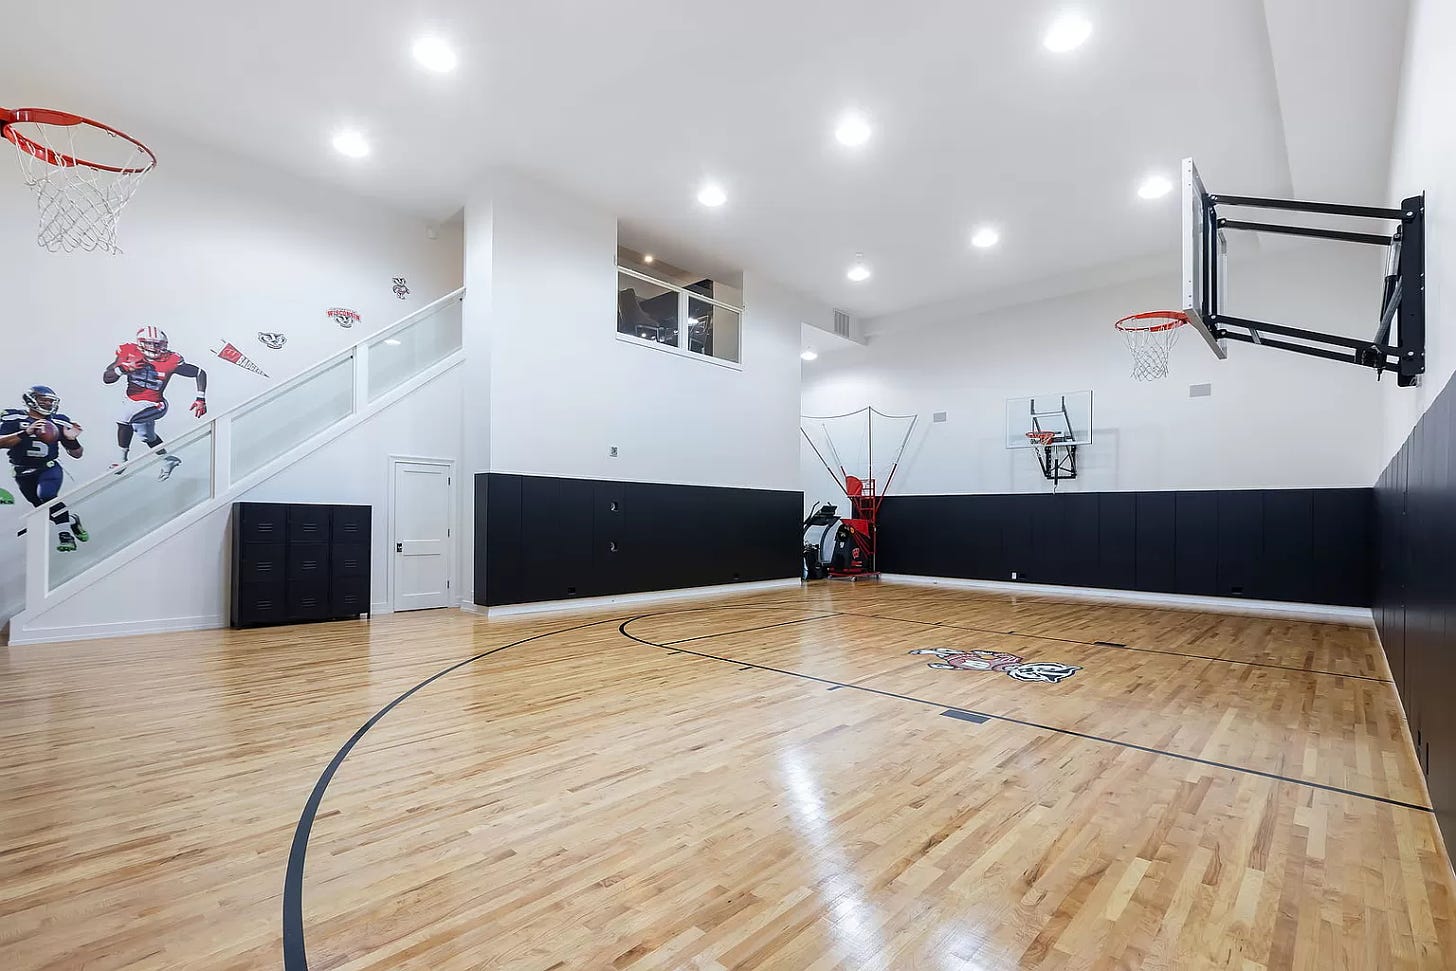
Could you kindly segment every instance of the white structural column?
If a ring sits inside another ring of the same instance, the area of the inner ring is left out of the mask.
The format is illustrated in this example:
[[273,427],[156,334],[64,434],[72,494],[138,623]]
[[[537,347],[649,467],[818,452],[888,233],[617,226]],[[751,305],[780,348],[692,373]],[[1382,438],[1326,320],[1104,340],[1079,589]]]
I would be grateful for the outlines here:
[[[464,278],[467,288],[462,317],[462,342],[465,355],[465,379],[462,384],[462,459],[455,496],[460,508],[457,550],[459,600],[466,605],[474,602],[476,561],[474,516],[485,514],[475,503],[475,478],[490,470],[491,362],[492,358],[491,329],[494,288],[494,202],[491,181],[483,180],[469,195],[465,209]],[[521,420],[532,421],[531,416],[521,416]]]

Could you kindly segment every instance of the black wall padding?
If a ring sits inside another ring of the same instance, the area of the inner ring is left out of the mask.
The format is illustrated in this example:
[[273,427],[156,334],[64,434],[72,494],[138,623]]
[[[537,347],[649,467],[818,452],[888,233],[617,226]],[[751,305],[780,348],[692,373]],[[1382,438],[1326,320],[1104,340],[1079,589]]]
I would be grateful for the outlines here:
[[1370,489],[1327,489],[932,496],[890,497],[882,505],[879,539],[879,568],[886,573],[992,580],[1018,580],[1033,583],[1356,606],[1369,606],[1372,496]]
[[790,578],[799,576],[803,497],[801,492],[571,479],[492,473],[476,475],[475,603],[494,606]]
[[1440,826],[1448,845],[1456,845],[1456,705],[1451,702],[1456,686],[1456,446],[1456,382],[1447,384],[1382,474],[1375,488],[1374,617],[1411,729]]

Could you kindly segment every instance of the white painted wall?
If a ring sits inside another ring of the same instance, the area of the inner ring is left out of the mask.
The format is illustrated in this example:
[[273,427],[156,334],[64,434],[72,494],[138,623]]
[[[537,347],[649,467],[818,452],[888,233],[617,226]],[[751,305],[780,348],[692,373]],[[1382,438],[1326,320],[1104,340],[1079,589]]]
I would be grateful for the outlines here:
[[1411,0],[1400,100],[1391,163],[1389,198],[1392,205],[1423,190],[1426,194],[1426,249],[1427,370],[1419,389],[1386,389],[1386,413],[1381,466],[1400,448],[1412,428],[1456,370],[1456,98],[1456,5],[1448,0]]
[[[1167,307],[1177,297],[1177,279],[1170,275],[962,317],[948,307],[938,323],[899,327],[894,317],[877,321],[868,347],[835,350],[804,366],[804,412],[827,415],[871,404],[890,413],[918,412],[922,417],[892,491],[903,495],[1050,491],[1030,452],[1004,449],[1004,400],[1011,396],[1092,389],[1094,393],[1094,444],[1080,455],[1080,477],[1060,487],[1067,491],[1369,486],[1379,470],[1380,390],[1368,370],[1232,343],[1227,361],[1218,361],[1194,333],[1185,334],[1175,348],[1172,375],[1161,382],[1137,383],[1129,377],[1130,356],[1111,324],[1129,312]],[[1378,254],[1323,243],[1241,261],[1232,270],[1230,313],[1349,334],[1373,333],[1382,277]],[[805,497],[843,501],[806,444],[800,451]],[[1189,398],[1190,384],[1211,382],[1212,397]],[[945,424],[929,423],[934,411],[948,412]]]
[[[208,406],[215,414],[328,357],[358,338],[461,286],[461,226],[447,223],[431,241],[423,221],[340,192],[199,147],[184,138],[160,131],[147,134],[161,161],[123,216],[120,232],[123,255],[51,254],[34,244],[35,206],[32,195],[10,171],[0,176],[0,285],[6,296],[6,352],[0,356],[0,402],[19,405],[21,391],[33,383],[49,384],[62,395],[62,409],[85,428],[82,460],[62,458],[73,484],[100,474],[117,457],[115,416],[123,404],[124,386],[100,381],[116,347],[145,323],[167,330],[173,348],[209,373]],[[27,507],[17,494],[17,506],[0,506],[0,617],[8,616],[22,599],[22,555],[14,534]],[[164,441],[194,426],[192,381],[175,377],[167,393],[172,410],[157,428]],[[268,373],[266,379],[211,355],[224,339],[233,343]],[[333,305],[360,311],[363,323],[344,330],[324,314]],[[281,350],[270,350],[257,340],[258,331],[283,331],[289,340]],[[393,276],[405,277],[412,292],[402,301],[390,290]],[[0,485],[15,492],[6,467]]]
[[[493,171],[485,175],[470,196],[465,211],[465,467],[471,474],[492,471],[538,475],[797,490],[800,486],[797,437],[800,382],[798,355],[802,322],[827,320],[833,311],[756,273],[744,276],[741,367],[731,368],[616,339],[617,221],[613,214],[513,171]],[[463,530],[471,534],[479,510],[470,507]]]
[[[461,530],[463,536],[474,537],[476,519],[484,517],[484,509],[476,510],[474,499],[474,476],[490,470],[491,344],[492,309],[494,305],[494,198],[489,186],[478,186],[468,199],[463,216],[464,232],[464,271],[466,294],[462,307],[462,345],[465,357],[463,368],[465,379],[462,398],[464,416],[461,473],[469,499],[464,503]],[[474,545],[461,562],[462,599],[474,600]]]
[[[391,552],[388,543],[390,455],[453,459],[461,466],[463,367],[455,367],[243,495],[239,501],[347,503],[372,505],[372,602],[376,611],[388,610]],[[174,535],[140,557],[42,614],[28,619],[25,636],[33,640],[55,640],[171,630],[226,626],[230,599],[231,507],[224,507]],[[472,554],[465,530],[456,530],[456,576]],[[457,507],[468,503],[469,488],[458,475],[454,484]],[[457,524],[464,509],[456,509]]]
[[[795,434],[799,399],[798,351],[801,320],[827,311],[756,274],[745,278],[741,369],[728,368],[616,339],[616,219],[612,214],[519,176],[497,172],[471,202],[467,218],[471,272],[466,306],[467,331],[489,333],[489,402],[488,467],[493,471],[643,481],[787,489],[799,487]],[[490,230],[490,308],[480,308],[476,255],[487,252],[475,233]],[[609,458],[610,446],[618,446],[619,458]],[[489,206],[489,220],[478,213]]]

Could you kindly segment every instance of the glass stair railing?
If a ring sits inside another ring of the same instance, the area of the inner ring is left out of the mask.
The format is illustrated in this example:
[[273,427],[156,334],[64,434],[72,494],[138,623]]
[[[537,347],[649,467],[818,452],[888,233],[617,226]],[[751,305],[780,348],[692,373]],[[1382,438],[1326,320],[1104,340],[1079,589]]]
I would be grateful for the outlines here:
[[[26,613],[38,611],[84,584],[83,576],[117,555],[171,535],[170,523],[181,529],[219,502],[268,477],[278,459],[350,418],[365,415],[408,382],[427,373],[462,350],[462,289],[363,339],[345,351],[166,442],[159,451],[141,452],[115,471],[90,480],[29,513],[25,519]],[[59,552],[49,510],[62,502],[80,526],[76,550]]]

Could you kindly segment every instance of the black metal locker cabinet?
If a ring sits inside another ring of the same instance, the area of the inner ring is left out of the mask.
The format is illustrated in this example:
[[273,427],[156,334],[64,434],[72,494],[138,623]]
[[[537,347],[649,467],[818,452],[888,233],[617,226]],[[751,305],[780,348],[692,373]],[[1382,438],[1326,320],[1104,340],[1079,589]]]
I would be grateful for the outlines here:
[[238,628],[357,617],[370,611],[372,507],[348,505],[262,503],[234,503],[231,624]]

